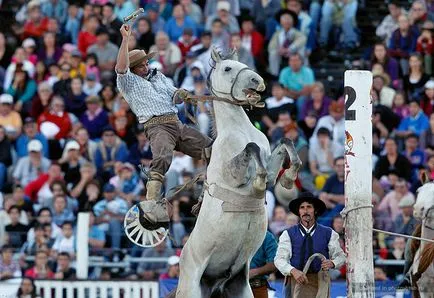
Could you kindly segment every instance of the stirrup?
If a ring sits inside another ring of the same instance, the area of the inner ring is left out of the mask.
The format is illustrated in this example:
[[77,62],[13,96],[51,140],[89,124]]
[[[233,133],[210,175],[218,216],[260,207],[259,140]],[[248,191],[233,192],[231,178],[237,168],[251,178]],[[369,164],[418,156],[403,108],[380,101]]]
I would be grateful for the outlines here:
[[146,248],[150,247],[154,247],[160,244],[165,240],[169,233],[169,223],[165,226],[156,226],[155,229],[148,229],[144,226],[150,226],[145,224],[146,220],[143,215],[143,211],[140,206],[140,202],[130,208],[126,214],[124,220],[124,229],[128,239],[137,245]]

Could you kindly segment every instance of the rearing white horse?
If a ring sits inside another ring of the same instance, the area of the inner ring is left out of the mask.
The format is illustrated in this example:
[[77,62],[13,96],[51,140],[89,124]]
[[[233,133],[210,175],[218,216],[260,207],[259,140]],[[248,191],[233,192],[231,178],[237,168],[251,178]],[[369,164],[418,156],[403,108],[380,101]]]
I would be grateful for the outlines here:
[[209,78],[209,89],[214,96],[224,98],[230,102],[213,101],[217,133],[217,137],[213,145],[211,159],[207,169],[207,177],[206,188],[202,205],[195,227],[181,254],[179,283],[175,297],[192,297],[196,298],[207,297],[253,297],[248,280],[249,265],[253,256],[264,240],[267,227],[267,219],[265,205],[265,192],[267,185],[274,185],[286,154],[290,155],[291,165],[278,182],[291,189],[301,163],[291,140],[286,139],[271,153],[269,142],[264,134],[252,125],[242,107],[231,103],[250,103],[261,99],[256,92],[265,90],[264,81],[259,75],[237,60],[236,52],[226,60],[214,49],[211,56],[215,63]]

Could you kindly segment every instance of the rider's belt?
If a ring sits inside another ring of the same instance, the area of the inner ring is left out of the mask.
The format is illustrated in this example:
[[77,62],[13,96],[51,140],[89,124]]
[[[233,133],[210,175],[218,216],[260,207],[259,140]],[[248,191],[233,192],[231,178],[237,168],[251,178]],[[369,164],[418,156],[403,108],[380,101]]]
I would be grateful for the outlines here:
[[154,125],[158,125],[168,123],[175,123],[179,121],[179,120],[176,114],[168,114],[160,116],[155,116],[143,124],[144,129]]
[[250,287],[253,288],[258,288],[260,287],[267,286],[268,288],[268,284],[267,280],[263,279],[256,278],[254,279],[249,280]]

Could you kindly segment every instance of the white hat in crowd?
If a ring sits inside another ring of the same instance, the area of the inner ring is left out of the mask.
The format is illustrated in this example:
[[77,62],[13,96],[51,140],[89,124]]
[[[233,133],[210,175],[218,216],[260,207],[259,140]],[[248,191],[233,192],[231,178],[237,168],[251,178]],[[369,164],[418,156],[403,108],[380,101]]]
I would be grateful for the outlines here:
[[42,148],[42,144],[39,140],[35,139],[29,142],[27,146],[28,152],[41,152]]

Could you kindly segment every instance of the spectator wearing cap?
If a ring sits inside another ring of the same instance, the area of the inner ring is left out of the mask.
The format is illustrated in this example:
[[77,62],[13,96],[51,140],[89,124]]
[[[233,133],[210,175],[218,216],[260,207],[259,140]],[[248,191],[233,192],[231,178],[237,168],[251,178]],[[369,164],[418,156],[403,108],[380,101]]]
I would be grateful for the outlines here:
[[138,46],[146,52],[149,52],[149,50],[151,46],[155,41],[155,35],[152,29],[152,24],[149,18],[145,17],[142,17],[138,19],[137,24],[137,30],[135,31],[135,35],[137,40]]
[[75,187],[79,183],[80,177],[80,168],[85,162],[86,164],[86,159],[80,155],[80,146],[77,141],[73,140],[69,140],[65,147],[63,151],[62,158],[58,161],[64,174],[64,179],[69,188]]
[[[289,208],[292,212],[300,218],[298,225],[293,226],[282,233],[279,239],[277,251],[274,263],[278,269],[289,281],[286,287],[286,298],[291,293],[290,297],[293,297],[296,283],[301,286],[301,291],[303,297],[315,297],[318,291],[319,282],[317,273],[321,270],[339,269],[345,262],[345,255],[341,248],[339,241],[339,235],[329,227],[317,223],[317,218],[323,214],[326,209],[325,204],[320,200],[314,197],[312,193],[307,192],[299,195],[297,199],[291,201]],[[307,274],[302,272],[308,259],[315,252],[322,253],[326,258],[322,260],[317,258],[313,261]]]
[[17,65],[22,65],[22,69],[28,72],[29,76],[33,77],[35,73],[35,67],[27,58],[25,51],[22,47],[18,47],[15,51],[10,64],[9,65],[6,69],[6,72],[3,84],[3,90],[8,90],[8,89],[12,82],[14,75],[15,72],[17,68]]
[[232,34],[231,35],[230,44],[230,48],[238,50],[237,51],[238,57],[238,61],[246,65],[253,70],[256,70],[255,62],[254,61],[253,56],[250,51],[245,48],[242,43],[241,36],[239,33],[234,33]]
[[311,146],[315,142],[317,141],[316,134],[319,128],[324,127],[328,129],[331,133],[331,138],[333,142],[337,145],[341,152],[344,150],[343,145],[345,142],[345,130],[344,107],[344,103],[343,98],[336,101],[332,101],[329,107],[329,115],[324,116],[319,119],[312,137],[309,141]]
[[155,59],[161,63],[163,67],[162,72],[165,75],[170,77],[173,76],[177,66],[182,60],[182,56],[181,52],[179,48],[175,43],[171,42],[168,35],[164,32],[161,31],[156,34],[155,45],[151,46],[150,52],[156,52]]
[[180,273],[179,265],[180,257],[176,255],[172,255],[174,256],[169,257],[167,263],[168,267],[167,272],[160,274],[159,280],[172,279],[179,279]]
[[328,115],[329,107],[331,103],[331,99],[325,94],[325,89],[323,83],[318,81],[312,85],[312,89],[310,94],[308,98],[303,105],[301,112],[300,110],[301,116],[300,114],[300,119],[305,119],[309,111],[313,111],[319,118]]
[[78,37],[77,46],[82,55],[85,56],[87,52],[87,49],[97,41],[96,32],[99,26],[99,21],[97,16],[95,15],[90,15],[84,24],[83,29],[79,34]]
[[177,42],[179,38],[183,35],[184,31],[188,28],[192,30],[191,35],[196,36],[197,34],[196,24],[190,17],[185,15],[183,5],[179,4],[174,6],[172,16],[165,24],[165,31],[169,37],[172,42]]
[[[155,35],[159,32],[164,30],[165,23],[165,19],[160,15],[159,5],[156,3],[148,3],[145,8],[146,13],[148,18],[151,23],[151,27],[152,31]],[[171,15],[171,10],[169,16],[170,17]]]
[[93,207],[93,211],[96,217],[96,221],[99,225],[99,228],[106,232],[106,234],[110,236],[111,240],[111,248],[116,249],[120,248],[121,240],[123,233],[123,229],[122,225],[124,220],[125,215],[128,210],[128,203],[117,195],[115,187],[112,184],[108,183],[103,187],[103,198]]
[[38,132],[36,120],[31,117],[25,117],[24,122],[23,132],[20,136],[16,141],[15,149],[17,154],[17,157],[20,158],[28,155],[29,153],[27,149],[27,146],[30,141],[34,139],[39,140],[42,145],[43,156],[48,157],[48,144],[47,140],[44,135]]
[[27,38],[22,42],[22,46],[25,51],[27,59],[28,60],[34,65],[36,65],[38,58],[36,54],[35,55],[36,45],[35,40],[32,38]]
[[373,100],[375,100],[375,105],[380,104],[392,109],[394,98],[397,92],[393,88],[389,87],[391,83],[391,80],[388,74],[383,71],[373,70],[373,84],[371,92],[376,93],[376,96],[373,96]]
[[102,108],[101,100],[99,96],[88,96],[85,101],[87,109],[80,118],[80,121],[87,130],[90,138],[95,139],[100,138],[104,128],[106,126],[109,124],[109,120],[107,112]]
[[93,53],[97,56],[98,62],[98,66],[101,72],[103,78],[111,79],[113,75],[113,70],[116,62],[118,50],[119,50],[118,46],[113,43],[109,40],[109,32],[106,28],[102,26],[96,31],[96,35],[97,39],[96,43],[89,47],[87,51],[88,54]]
[[[287,67],[285,72],[289,72],[289,70],[302,77],[299,81],[307,81],[302,85],[309,85],[313,83],[313,73],[309,72],[309,68],[302,66],[303,64],[302,58],[304,54],[307,38],[303,33],[296,29],[298,25],[298,19],[295,13],[289,10],[280,10],[276,16],[276,20],[279,22],[281,29],[277,30],[272,36],[268,45],[269,61],[269,70],[272,75],[278,76],[280,71],[285,65],[288,58],[291,59],[293,55],[298,53],[301,60],[298,66],[290,64],[291,68]],[[293,87],[294,91],[301,91],[303,86],[298,85],[298,88]],[[291,96],[296,98],[299,96]],[[289,77],[288,80],[292,80]]]
[[[204,11],[204,15],[205,19],[207,19],[213,15],[218,9],[219,11],[219,4],[220,0],[207,0],[205,6]],[[230,8],[227,10],[230,11],[236,17],[240,16],[240,1],[234,0],[224,1],[228,3]],[[226,7],[228,6],[225,3]]]
[[420,106],[423,111],[425,115],[430,116],[434,111],[434,80],[431,79],[425,84],[424,89],[424,94],[421,100],[420,101]]
[[31,100],[36,93],[37,89],[37,85],[36,81],[29,76],[28,72],[23,69],[21,65],[17,65],[12,82],[7,91],[7,93],[13,96],[14,100],[14,111],[26,113],[30,108],[31,104]]
[[12,147],[11,143],[7,137],[6,134],[5,128],[2,126],[0,126],[0,192],[3,188],[3,186],[6,181],[7,175],[7,168],[11,166],[12,164]]
[[404,138],[413,133],[420,137],[421,133],[429,128],[429,122],[428,118],[424,113],[420,107],[419,101],[415,100],[411,101],[409,105],[410,115],[402,120],[399,126],[396,131],[396,135],[400,138]]
[[145,188],[142,181],[134,166],[127,162],[122,164],[121,164],[118,175],[110,179],[110,183],[114,185],[116,189],[119,196],[131,204],[134,200],[135,201],[140,192]]
[[41,12],[40,3],[38,0],[32,0],[27,4],[28,18],[24,25],[23,33],[22,38],[32,37],[37,38],[41,37],[46,30],[47,32],[48,22],[48,18],[44,16]]
[[108,1],[103,5],[102,10],[102,17],[101,22],[102,24],[108,31],[110,41],[114,44],[119,44],[121,41],[121,35],[119,31],[119,30],[123,23],[122,22],[114,13],[114,4]]
[[94,161],[98,171],[105,181],[108,181],[109,177],[113,177],[115,172],[114,171],[114,165],[116,161],[125,162],[128,156],[128,150],[124,142],[118,137],[117,137],[113,128],[108,126],[103,129],[102,135],[102,139],[99,143],[95,153]]
[[129,0],[115,0],[114,3],[114,13],[119,20],[123,21],[125,17],[126,17],[134,11],[136,10],[135,4],[133,4],[133,2]]
[[145,166],[148,171],[152,160],[152,153],[149,140],[147,139],[142,126],[138,125],[136,132],[136,136],[137,142],[130,147],[129,150],[128,162],[134,165],[139,169],[137,165],[141,165]]
[[4,127],[7,135],[10,140],[14,140],[20,135],[22,127],[22,121],[20,116],[17,112],[13,110],[13,97],[9,94],[2,94],[0,97],[0,125]]
[[64,0],[48,0],[50,1],[46,1],[41,4],[41,10],[43,15],[50,18],[56,18],[59,22],[62,27],[65,24],[68,12],[68,3]]
[[87,73],[83,86],[83,92],[88,96],[98,96],[98,94],[102,89],[102,84],[96,80],[98,79],[94,73],[89,73],[88,75]]
[[406,235],[412,235],[415,229],[419,222],[413,215],[413,207],[415,203],[415,198],[411,196],[405,196],[398,202],[398,207],[401,211],[395,219],[393,226],[393,232]]
[[205,27],[206,30],[211,30],[214,21],[218,19],[222,22],[223,27],[229,34],[236,33],[240,33],[240,28],[237,20],[234,14],[234,8],[229,1],[222,0],[217,2],[216,7],[216,12],[208,16]]
[[186,58],[187,53],[191,50],[192,47],[198,44],[199,44],[199,40],[194,36],[194,33],[192,28],[185,28],[182,33],[177,42],[177,45],[181,51],[182,57]]
[[42,145],[40,141],[36,139],[29,141],[27,146],[28,156],[21,157],[18,161],[13,173],[13,176],[15,184],[19,184],[25,186],[31,181],[35,180],[41,174],[47,172],[49,167],[50,167],[51,161],[42,155]]
[[181,0],[180,3],[183,6],[185,14],[191,18],[195,23],[199,28],[203,22],[203,15],[202,8],[192,0]]

